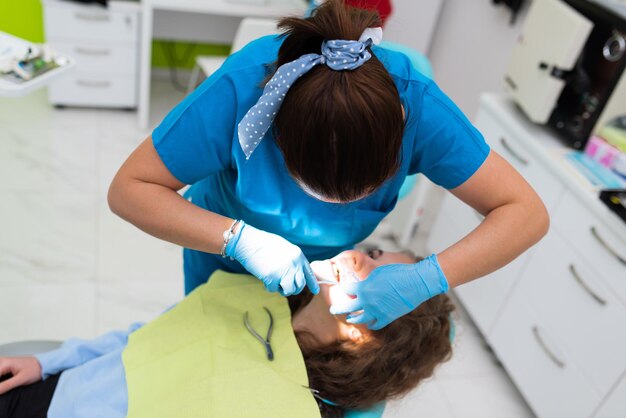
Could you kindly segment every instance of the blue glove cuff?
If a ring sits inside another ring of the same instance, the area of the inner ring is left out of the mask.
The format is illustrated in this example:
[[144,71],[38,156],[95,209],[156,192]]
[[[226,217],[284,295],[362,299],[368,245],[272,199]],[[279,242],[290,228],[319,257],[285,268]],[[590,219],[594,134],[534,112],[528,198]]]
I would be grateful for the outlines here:
[[439,279],[437,283],[428,283],[429,290],[431,290],[432,296],[448,292],[449,288],[449,285],[444,273],[439,264],[436,254],[432,254],[420,263],[426,262],[429,264],[429,268],[434,269],[437,273],[436,275]]

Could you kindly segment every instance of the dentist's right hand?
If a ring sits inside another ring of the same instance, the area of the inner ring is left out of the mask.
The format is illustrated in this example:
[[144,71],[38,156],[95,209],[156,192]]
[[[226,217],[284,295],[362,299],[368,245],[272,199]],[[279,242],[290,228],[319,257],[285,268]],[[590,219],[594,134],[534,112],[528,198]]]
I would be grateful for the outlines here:
[[308,261],[298,246],[275,234],[260,230],[240,221],[225,249],[225,254],[241,263],[245,269],[263,282],[267,290],[271,292],[277,291],[286,296],[300,293],[306,284],[314,295],[319,292],[319,286]]

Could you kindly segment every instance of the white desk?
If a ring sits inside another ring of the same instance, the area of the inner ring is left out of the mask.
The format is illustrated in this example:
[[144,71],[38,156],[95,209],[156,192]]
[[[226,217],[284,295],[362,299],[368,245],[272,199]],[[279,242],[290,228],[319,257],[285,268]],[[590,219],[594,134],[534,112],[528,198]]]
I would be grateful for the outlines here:
[[[150,109],[150,87],[152,44],[152,38],[161,38],[158,25],[169,26],[170,31],[175,31],[174,35],[169,32],[165,38],[170,39],[196,41],[203,40],[223,42],[225,38],[231,40],[237,25],[232,23],[246,17],[256,17],[277,18],[289,15],[295,15],[302,16],[306,9],[306,2],[302,0],[268,0],[262,5],[248,4],[243,0],[142,0],[142,18],[140,44],[138,121],[141,129],[148,129]],[[186,24],[177,24],[176,16],[182,14],[211,15],[220,19],[214,22],[215,27],[209,28],[202,38],[198,38],[196,34],[192,34]],[[157,12],[171,12],[172,19],[155,19]]]

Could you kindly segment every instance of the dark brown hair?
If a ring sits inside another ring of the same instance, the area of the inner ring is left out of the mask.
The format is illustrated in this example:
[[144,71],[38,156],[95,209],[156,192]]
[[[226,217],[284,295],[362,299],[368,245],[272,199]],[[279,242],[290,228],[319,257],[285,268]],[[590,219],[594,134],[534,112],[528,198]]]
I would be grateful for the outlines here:
[[[402,139],[404,125],[400,98],[393,80],[381,62],[372,53],[372,58],[355,70],[335,71],[324,65],[317,66],[299,79],[290,89],[275,119],[274,136],[291,175],[316,193],[328,198],[345,202],[355,200],[371,193],[396,173],[400,163]],[[312,17],[306,19],[293,17],[283,18],[277,26],[285,31],[285,38],[280,48],[275,68],[309,53],[320,53],[322,41],[338,39],[357,40],[365,28],[381,26],[380,16],[374,11],[348,7],[340,0],[328,0],[318,8]]]
[[[437,365],[448,360],[453,352],[450,337],[451,321],[450,314],[455,309],[447,295],[439,295],[424,302],[418,308],[396,320],[381,330],[368,332],[369,337],[364,342],[357,344],[350,341],[340,341],[321,347],[306,332],[296,332],[296,337],[303,353],[309,379],[309,386],[319,391],[320,396],[339,405],[334,406],[318,401],[323,417],[327,418],[342,417],[347,409],[368,409],[381,401],[401,396],[432,375]],[[295,313],[309,302],[313,296],[309,293],[290,298],[290,305]]]

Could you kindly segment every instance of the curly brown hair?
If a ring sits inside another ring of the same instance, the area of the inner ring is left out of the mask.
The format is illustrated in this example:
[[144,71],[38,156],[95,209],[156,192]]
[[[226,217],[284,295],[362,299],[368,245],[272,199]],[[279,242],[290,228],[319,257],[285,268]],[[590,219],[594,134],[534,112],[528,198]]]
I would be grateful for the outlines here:
[[[342,417],[347,409],[367,410],[379,402],[401,396],[417,386],[421,381],[431,376],[438,365],[446,361],[451,357],[452,349],[450,337],[451,323],[450,313],[455,309],[448,295],[439,295],[421,304],[418,308],[396,320],[381,330],[367,332],[370,336],[365,341],[357,344],[349,340],[337,341],[329,345],[321,346],[306,332],[296,332],[296,338],[303,354],[307,369],[310,387],[317,389],[321,397],[333,402],[336,406],[318,401],[323,417],[327,418]],[[313,296],[309,293],[290,297],[290,306],[294,314],[310,302]]]

